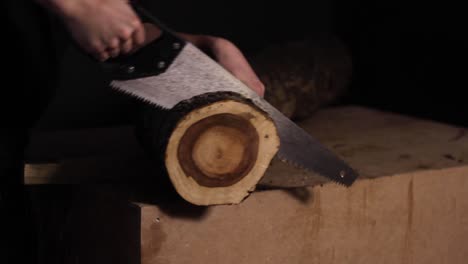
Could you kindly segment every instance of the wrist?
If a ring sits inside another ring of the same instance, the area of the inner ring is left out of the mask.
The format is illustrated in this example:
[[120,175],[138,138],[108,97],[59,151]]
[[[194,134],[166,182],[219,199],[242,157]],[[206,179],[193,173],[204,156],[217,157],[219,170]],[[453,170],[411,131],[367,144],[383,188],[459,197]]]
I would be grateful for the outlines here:
[[203,50],[212,50],[217,44],[222,39],[220,38],[208,35],[191,34],[183,33],[178,33],[179,36],[187,41],[192,43],[194,45]]

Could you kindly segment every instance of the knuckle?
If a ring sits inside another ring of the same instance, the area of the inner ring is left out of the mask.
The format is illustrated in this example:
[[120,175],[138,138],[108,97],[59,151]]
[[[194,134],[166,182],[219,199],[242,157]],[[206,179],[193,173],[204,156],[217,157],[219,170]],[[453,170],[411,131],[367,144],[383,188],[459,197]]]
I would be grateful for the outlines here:
[[119,28],[118,34],[122,39],[126,40],[130,38],[132,33],[132,30],[130,28],[124,27],[120,29]]
[[130,21],[130,25],[131,24],[133,28],[138,28],[142,27],[142,23],[141,23],[140,19],[139,19],[135,17],[135,18]]
[[119,44],[119,40],[116,38],[112,38],[109,42],[109,47],[113,49],[118,48]]

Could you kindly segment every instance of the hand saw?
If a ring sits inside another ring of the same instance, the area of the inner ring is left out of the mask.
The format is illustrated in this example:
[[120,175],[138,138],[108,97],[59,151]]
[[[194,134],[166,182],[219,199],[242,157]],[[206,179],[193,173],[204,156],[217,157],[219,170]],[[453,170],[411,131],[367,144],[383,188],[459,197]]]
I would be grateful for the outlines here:
[[[344,162],[323,146],[315,139],[240,81],[207,55],[192,44],[182,39],[141,6],[133,3],[133,7],[144,23],[151,23],[158,27],[163,33],[155,40],[131,55],[112,60],[103,64],[103,69],[110,74],[112,80],[110,85],[113,89],[143,101],[159,108],[170,109],[181,102],[202,94],[214,92],[235,92],[250,100],[258,107],[267,113],[274,120],[280,139],[280,146],[277,156],[280,160],[301,169],[312,172],[312,175],[319,175],[349,187],[358,176],[356,172]],[[284,179],[275,178],[274,180],[262,179],[262,184],[272,187],[290,187],[307,186],[316,182],[316,178],[299,175],[284,175]]]

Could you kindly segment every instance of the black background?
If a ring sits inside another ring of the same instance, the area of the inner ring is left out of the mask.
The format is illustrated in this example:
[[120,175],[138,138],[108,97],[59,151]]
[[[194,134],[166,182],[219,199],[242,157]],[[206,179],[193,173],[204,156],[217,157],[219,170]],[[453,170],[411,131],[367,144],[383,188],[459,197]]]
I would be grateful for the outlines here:
[[354,76],[350,91],[347,96],[341,103],[365,105],[381,109],[462,125],[468,125],[468,105],[465,98],[466,80],[465,76],[467,43],[466,39],[465,12],[461,5],[445,1],[422,2],[410,1],[301,1],[292,0],[288,1],[219,1],[184,1],[189,3],[180,4],[180,1],[170,1],[152,4],[152,9],[156,12],[160,9],[162,17],[180,30],[221,35],[234,41],[246,52],[253,52],[270,43],[313,37],[316,32],[331,31],[341,38],[352,52],[354,64]]

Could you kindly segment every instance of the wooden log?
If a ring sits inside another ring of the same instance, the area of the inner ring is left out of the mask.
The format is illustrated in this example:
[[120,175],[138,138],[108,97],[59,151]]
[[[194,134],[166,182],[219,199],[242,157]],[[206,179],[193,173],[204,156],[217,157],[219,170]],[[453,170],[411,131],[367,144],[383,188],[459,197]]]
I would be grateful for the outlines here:
[[262,111],[256,107],[252,103],[233,93],[215,93],[202,95],[181,103],[170,111],[161,111],[150,107],[145,110],[143,121],[138,133],[141,143],[157,161],[162,160],[173,185],[179,194],[188,201],[198,205],[227,204],[240,203],[255,187],[278,150],[279,146],[279,139],[274,122]]
[[346,91],[351,80],[352,70],[352,61],[350,53],[342,41],[334,35],[322,33],[306,40],[293,42],[282,43],[270,46],[250,58],[253,67],[266,87],[265,99],[286,115],[294,120],[302,120],[310,116],[319,108],[336,102]]
[[[441,169],[454,166],[468,165],[468,134],[467,129],[429,121],[355,106],[322,109],[306,121],[299,123],[301,127],[311,134],[332,151],[360,172],[360,178],[373,178],[413,171],[432,169]],[[160,171],[154,170],[154,161],[148,161],[135,140],[131,126],[107,128],[76,130],[37,133],[33,137],[27,153],[28,160],[25,170],[25,179],[28,184],[77,183],[91,184],[96,183],[107,183],[144,182],[158,177],[154,176]],[[274,160],[266,173],[272,176],[282,177],[283,175],[304,173],[300,170],[292,168]]]

